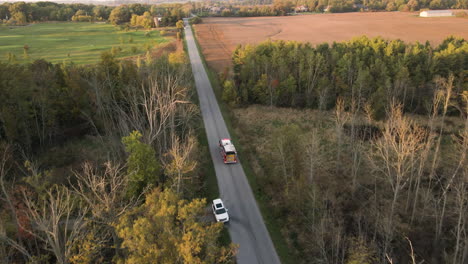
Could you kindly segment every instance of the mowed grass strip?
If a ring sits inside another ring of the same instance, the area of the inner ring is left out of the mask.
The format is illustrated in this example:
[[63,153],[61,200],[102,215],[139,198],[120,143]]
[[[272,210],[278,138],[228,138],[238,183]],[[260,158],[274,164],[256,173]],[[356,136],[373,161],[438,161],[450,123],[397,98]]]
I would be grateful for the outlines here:
[[[9,59],[9,53],[14,55],[16,61],[21,63],[30,62],[40,58],[54,63],[65,62],[72,62],[76,64],[90,64],[98,62],[103,51],[110,51],[113,47],[120,48],[115,57],[122,58],[143,54],[149,49],[153,49],[158,45],[164,43],[169,42],[168,38],[160,35],[159,31],[155,30],[150,32],[149,36],[145,36],[146,31],[142,30],[134,30],[124,31],[110,24],[79,22],[81,23],[68,22],[42,23],[19,27],[14,27],[0,26],[0,60],[5,61]],[[27,51],[27,57],[25,54],[25,44],[30,48]]]

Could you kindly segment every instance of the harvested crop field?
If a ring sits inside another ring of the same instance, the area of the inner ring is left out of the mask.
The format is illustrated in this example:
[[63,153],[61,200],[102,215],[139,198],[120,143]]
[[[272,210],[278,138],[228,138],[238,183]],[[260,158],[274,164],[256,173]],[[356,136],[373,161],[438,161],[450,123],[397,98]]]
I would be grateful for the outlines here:
[[195,25],[196,33],[204,55],[211,68],[221,71],[230,65],[230,60],[232,52],[238,44],[255,44],[268,39],[275,40],[292,40],[317,44],[325,42],[346,41],[358,36],[366,35],[370,37],[380,36],[387,39],[400,39],[406,42],[424,42],[428,41],[433,45],[437,45],[448,36],[453,35],[468,39],[468,19],[452,17],[424,18],[418,17],[418,13],[394,12],[375,12],[373,13],[351,13],[303,15],[284,17],[216,18],[204,18],[202,24]]

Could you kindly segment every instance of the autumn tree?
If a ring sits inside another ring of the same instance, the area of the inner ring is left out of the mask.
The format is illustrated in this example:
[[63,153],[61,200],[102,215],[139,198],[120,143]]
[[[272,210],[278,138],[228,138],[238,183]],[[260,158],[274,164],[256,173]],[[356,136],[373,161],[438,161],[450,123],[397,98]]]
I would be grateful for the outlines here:
[[179,20],[178,22],[177,20],[176,27],[180,33],[181,32],[182,32],[184,28],[184,22],[181,20]]
[[109,17],[111,11],[110,8],[109,8],[105,6],[95,6],[92,11],[93,16],[98,20],[107,20]]
[[232,107],[236,105],[237,103],[238,98],[236,89],[234,86],[234,84],[229,80],[224,81],[222,98],[226,103]]
[[109,16],[109,20],[112,24],[117,25],[119,25],[126,22],[129,22],[130,18],[130,12],[127,6],[123,5],[121,6],[119,6],[113,9]]
[[130,21],[131,26],[137,27],[141,27],[146,29],[150,29],[153,25],[153,18],[149,12],[148,11],[143,14],[144,15],[139,16],[135,14],[132,14]]
[[128,136],[123,138],[122,141],[128,154],[127,165],[127,173],[129,178],[128,195],[131,197],[138,197],[147,187],[161,185],[162,181],[159,162],[157,161],[156,154],[152,147],[140,141],[142,137],[141,132],[135,131]]
[[9,11],[11,15],[11,17],[9,22],[14,24],[23,25],[27,23],[28,21],[27,15],[30,13],[29,6],[24,2],[17,2],[12,4],[9,7]]
[[216,242],[222,229],[222,224],[205,222],[200,220],[207,202],[203,199],[196,199],[189,201],[180,199],[178,195],[170,189],[162,191],[158,188],[147,194],[144,204],[122,216],[116,226],[119,236],[123,239],[122,246],[126,252],[124,260],[127,263],[230,263],[234,252],[232,246],[230,249],[219,246]]

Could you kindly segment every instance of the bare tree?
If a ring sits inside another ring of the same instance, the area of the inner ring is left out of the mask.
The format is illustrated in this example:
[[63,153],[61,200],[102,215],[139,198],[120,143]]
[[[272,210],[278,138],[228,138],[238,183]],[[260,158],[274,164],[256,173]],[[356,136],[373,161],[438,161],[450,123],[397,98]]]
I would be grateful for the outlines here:
[[468,226],[468,183],[468,97],[464,96],[466,106],[465,113],[466,111],[465,125],[460,137],[454,137],[456,143],[458,160],[459,160],[458,165],[455,170],[444,191],[444,197],[453,183],[455,198],[456,214],[458,214],[455,230],[455,247],[453,255],[453,264],[460,263],[465,263],[468,257],[468,234],[467,230]]
[[[187,82],[187,73],[186,68],[178,69],[174,69],[167,65],[161,64],[157,71],[145,72],[145,75],[153,75],[150,79],[137,84],[130,84],[122,89],[117,88],[115,82],[111,79],[109,74],[103,76],[103,84],[94,79],[88,83],[94,88],[95,102],[98,114],[106,132],[119,138],[124,135],[128,135],[131,131],[137,130],[142,133],[144,142],[153,146],[161,154],[166,152],[170,147],[172,135],[180,128],[180,130],[186,131],[187,121],[197,113],[197,108],[188,100],[189,92],[186,86]],[[87,116],[83,113],[92,126],[96,127],[93,121],[93,117]],[[107,86],[107,89],[99,89],[99,86]]]
[[185,142],[181,142],[180,138],[174,135],[172,142],[172,147],[166,155],[170,160],[165,162],[165,169],[167,174],[173,177],[173,183],[176,187],[176,191],[180,194],[182,187],[182,182],[184,175],[191,171],[195,169],[197,162],[191,159],[191,155],[195,147],[195,139],[190,135]]
[[107,161],[104,165],[104,172],[101,173],[89,163],[84,162],[82,172],[74,172],[77,182],[76,184],[71,184],[73,191],[83,199],[89,207],[94,221],[104,226],[101,236],[106,241],[107,235],[111,235],[113,240],[114,245],[118,245],[119,240],[113,226],[121,215],[138,204],[140,200],[140,197],[128,199],[125,196],[128,184],[128,177],[124,171],[124,166],[117,164],[113,164]]
[[[408,241],[410,248],[410,254],[411,260],[411,264],[416,264],[416,260],[414,252],[413,246],[409,238],[407,237],[404,238]],[[391,257],[387,254],[385,254],[386,258],[390,264],[393,264],[393,261]],[[421,263],[423,263],[422,261]]]
[[128,179],[123,171],[124,167],[118,164],[115,165],[110,162],[106,162],[104,165],[104,173],[99,173],[89,162],[84,163],[82,173],[74,172],[77,182],[72,188],[89,206],[93,216],[103,220],[104,222],[108,223],[109,217],[115,220],[115,218],[122,214],[126,209],[135,203],[126,202],[125,195]]
[[325,110],[326,108],[327,101],[330,95],[329,94],[331,89],[330,89],[329,85],[323,85],[325,86],[320,86],[321,89],[319,90],[318,95],[318,106],[319,110]]
[[318,133],[316,129],[315,128],[305,140],[306,144],[305,145],[305,162],[308,166],[308,180],[309,184],[313,184],[316,174],[317,167],[318,167],[322,160],[321,155],[320,139],[318,135]]
[[388,218],[385,224],[386,238],[384,249],[384,253],[387,253],[388,244],[393,236],[393,218],[396,204],[400,193],[406,186],[415,164],[418,160],[418,155],[423,145],[422,143],[425,137],[425,132],[413,122],[403,116],[401,105],[393,105],[390,109],[387,120],[385,124],[382,136],[372,142],[372,149],[370,161],[374,168],[389,184],[393,193],[393,197]]
[[354,87],[353,90],[353,98],[351,102],[350,121],[351,125],[350,138],[350,146],[352,162],[351,170],[352,182],[353,196],[357,186],[357,181],[359,170],[362,160],[362,142],[359,137],[358,129],[356,126],[359,118],[359,114],[361,107],[361,93],[362,87],[361,83],[359,86],[359,90],[357,98],[355,98],[354,93]]
[[162,76],[158,76],[148,82],[150,84],[143,84],[137,89],[130,89],[125,93],[129,104],[128,108],[117,107],[120,118],[119,125],[121,131],[127,134],[131,131],[136,130],[141,131],[143,135],[143,139],[145,143],[153,146],[157,143],[156,149],[161,153],[165,152],[170,148],[171,140],[178,126],[185,125],[187,120],[183,119],[182,122],[177,122],[177,117],[180,111],[179,106],[184,105],[190,106],[183,113],[185,118],[190,117],[196,110],[186,98],[188,90],[182,86],[181,76],[171,73]]
[[336,103],[335,116],[336,135],[337,137],[337,161],[336,159],[337,164],[336,168],[342,168],[342,158],[341,156],[343,143],[344,131],[344,126],[349,119],[349,115],[345,110],[345,103],[343,98],[338,98]]
[[[442,110],[442,116],[441,125],[435,147],[434,153],[434,157],[432,161],[432,164],[430,172],[430,179],[432,180],[435,175],[435,170],[437,166],[439,159],[439,153],[444,125],[446,115],[452,93],[453,88],[454,76],[450,75],[448,79],[440,78],[436,79],[436,83],[438,87],[437,97],[436,102],[439,100],[443,101]],[[435,111],[439,111],[436,108]]]
[[[453,186],[453,182],[459,172],[464,166],[466,158],[467,152],[466,154],[467,149],[465,148],[460,154],[458,164],[454,171],[445,184],[441,176],[436,175],[435,170],[438,164],[439,156],[439,151],[441,143],[443,130],[444,128],[444,123],[448,106],[450,102],[452,90],[453,88],[454,76],[450,75],[448,79],[440,78],[435,81],[440,88],[440,92],[442,93],[443,102],[442,123],[441,127],[439,131],[438,139],[436,145],[434,156],[431,169],[431,175],[430,179],[435,178],[439,181],[437,181],[441,186],[441,193],[440,198],[436,199],[437,207],[441,209],[436,218],[436,232],[435,241],[439,240],[441,235],[443,226],[445,222],[446,207],[448,198],[448,192],[451,188]],[[467,123],[465,125],[465,131],[461,133],[463,138],[466,129]],[[463,142],[461,147],[463,148]]]
[[[424,172],[425,167],[430,160],[430,155],[436,138],[435,127],[435,123],[443,96],[442,93],[438,92],[439,93],[435,93],[432,104],[432,110],[429,116],[429,129],[426,139],[419,155],[419,163],[417,169],[415,173],[416,181],[413,187],[413,202],[412,209],[411,218],[410,222],[413,223],[417,206],[419,199],[419,193],[421,182]],[[426,192],[426,197],[431,197],[427,194],[430,194]],[[427,204],[427,198],[424,202],[424,204]],[[430,188],[428,188],[428,192],[430,191]],[[410,193],[409,191],[408,196],[409,198]]]
[[32,222],[32,228],[26,231],[36,237],[44,243],[45,249],[53,253],[56,258],[58,263],[68,263],[73,251],[74,246],[81,241],[85,235],[85,228],[87,224],[85,217],[88,211],[88,207],[79,204],[67,188],[56,186],[47,191],[46,197],[42,200],[35,202],[33,197],[24,195],[24,200],[27,207],[27,214]]
[[[455,195],[456,213],[458,216],[456,221],[455,234],[455,247],[453,255],[453,264],[462,263],[466,263],[468,256],[468,222],[468,193],[467,189],[468,185],[468,165],[465,165],[463,171],[458,180],[454,185]],[[468,133],[465,137],[465,141],[468,141]]]
[[315,233],[314,240],[316,240],[321,253],[320,256],[324,264],[325,263],[331,263],[335,264],[344,263],[345,255],[345,250],[347,241],[344,238],[344,230],[343,223],[334,214],[332,210],[326,209],[320,221],[316,226],[314,232]]
[[310,69],[307,71],[306,80],[306,89],[305,94],[306,92],[307,101],[310,102],[313,100],[313,92],[315,88],[317,85],[319,77],[324,71],[325,65],[324,61],[324,57],[320,54],[311,54],[307,59],[307,63]]
[[286,141],[284,137],[280,136],[275,139],[275,145],[274,143],[275,150],[275,154],[277,155],[281,162],[280,166],[281,166],[282,175],[284,180],[284,186],[285,196],[288,197],[289,195],[290,184],[289,180],[290,176],[288,172],[288,168],[287,163],[288,163],[286,153],[285,144]]
[[[2,261],[2,263],[12,263],[11,259],[13,254],[10,249],[14,249],[21,253],[27,259],[24,259],[30,263],[36,263],[33,256],[30,253],[21,243],[15,240],[8,237],[5,230],[1,222],[0,225],[0,261]],[[10,246],[10,248],[9,249],[6,245]]]

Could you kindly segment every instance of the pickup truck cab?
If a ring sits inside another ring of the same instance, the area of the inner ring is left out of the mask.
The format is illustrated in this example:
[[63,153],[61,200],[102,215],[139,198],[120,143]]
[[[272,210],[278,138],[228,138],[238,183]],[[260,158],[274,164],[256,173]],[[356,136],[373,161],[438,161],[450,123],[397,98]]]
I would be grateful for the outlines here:
[[225,207],[224,204],[220,198],[213,200],[212,205],[212,207],[213,213],[217,222],[222,222],[224,223],[229,222],[229,218],[228,211]]

